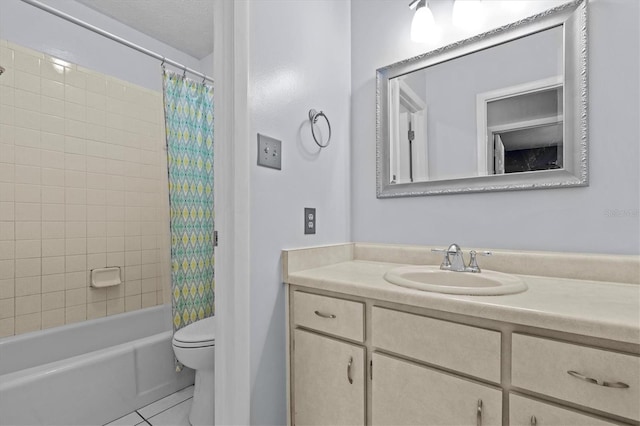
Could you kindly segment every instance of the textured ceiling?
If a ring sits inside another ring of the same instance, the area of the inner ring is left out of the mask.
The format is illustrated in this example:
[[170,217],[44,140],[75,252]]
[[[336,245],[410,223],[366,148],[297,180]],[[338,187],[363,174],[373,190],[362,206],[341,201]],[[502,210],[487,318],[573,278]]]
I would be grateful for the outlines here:
[[91,8],[196,58],[201,59],[213,52],[213,0],[76,0]]

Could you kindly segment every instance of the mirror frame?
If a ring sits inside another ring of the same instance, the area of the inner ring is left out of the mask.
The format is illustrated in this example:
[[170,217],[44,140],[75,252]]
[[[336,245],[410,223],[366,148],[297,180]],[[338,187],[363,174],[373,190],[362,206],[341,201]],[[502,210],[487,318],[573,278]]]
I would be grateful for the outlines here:
[[[385,198],[494,191],[503,191],[588,186],[588,148],[587,31],[587,0],[575,0],[524,19],[478,35],[378,69],[376,73],[376,186],[377,198]],[[564,134],[565,154],[571,154],[570,161],[565,161],[564,169],[482,176],[454,179],[395,184],[390,184],[389,86],[392,79],[414,71],[466,55],[552,28],[562,25],[564,34],[564,100]]]

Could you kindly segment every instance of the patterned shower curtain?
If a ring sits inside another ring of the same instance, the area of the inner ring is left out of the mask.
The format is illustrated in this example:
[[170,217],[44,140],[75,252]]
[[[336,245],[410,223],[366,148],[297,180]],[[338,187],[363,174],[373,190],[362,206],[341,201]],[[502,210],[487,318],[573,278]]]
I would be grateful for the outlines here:
[[171,242],[171,275],[172,309],[174,330],[214,314],[214,215],[213,192],[214,177],[213,164],[213,87],[189,79],[184,76],[164,69],[164,101],[169,180]]

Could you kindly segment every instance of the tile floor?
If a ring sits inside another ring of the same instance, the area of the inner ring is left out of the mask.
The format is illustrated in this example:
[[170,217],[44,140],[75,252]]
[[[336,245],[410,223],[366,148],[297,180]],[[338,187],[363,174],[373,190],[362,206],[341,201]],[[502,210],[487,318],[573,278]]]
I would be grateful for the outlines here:
[[150,426],[189,426],[188,416],[193,396],[194,386],[190,386],[175,393],[148,405],[105,425],[106,426]]

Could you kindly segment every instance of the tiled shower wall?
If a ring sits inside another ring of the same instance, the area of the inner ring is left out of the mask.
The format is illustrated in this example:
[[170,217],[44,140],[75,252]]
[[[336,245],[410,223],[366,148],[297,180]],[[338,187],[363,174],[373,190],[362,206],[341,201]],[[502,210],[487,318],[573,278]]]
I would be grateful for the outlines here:
[[[169,300],[168,277],[168,201],[162,94],[53,58],[47,55],[0,40],[0,63],[6,70],[0,78],[0,337],[72,323],[152,306]],[[96,289],[89,286],[90,269],[107,266],[121,266],[124,284],[106,289]]]

